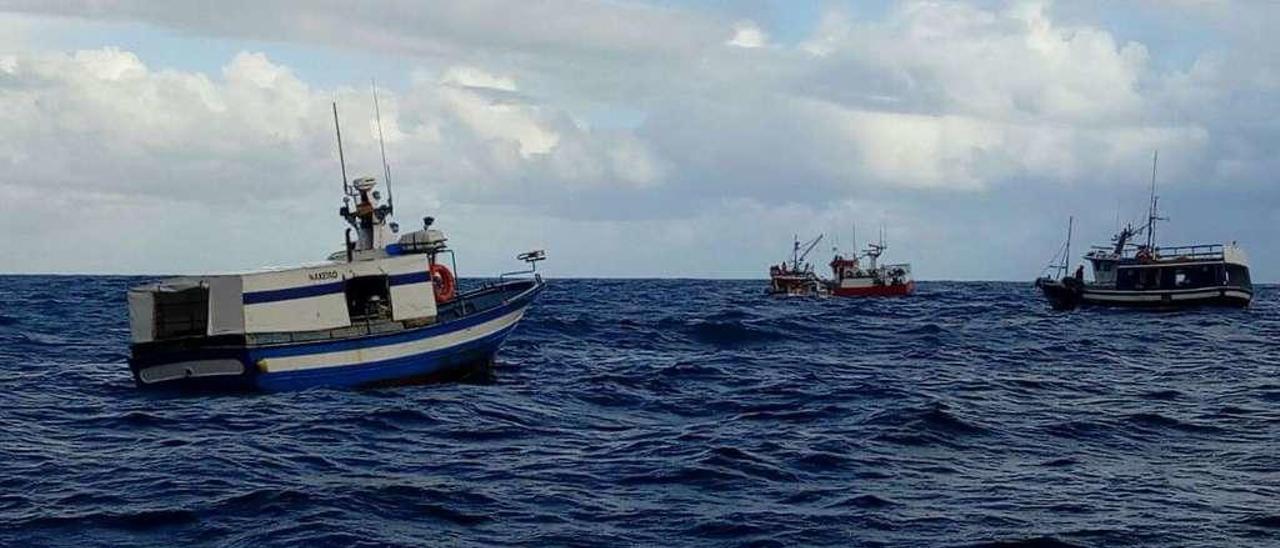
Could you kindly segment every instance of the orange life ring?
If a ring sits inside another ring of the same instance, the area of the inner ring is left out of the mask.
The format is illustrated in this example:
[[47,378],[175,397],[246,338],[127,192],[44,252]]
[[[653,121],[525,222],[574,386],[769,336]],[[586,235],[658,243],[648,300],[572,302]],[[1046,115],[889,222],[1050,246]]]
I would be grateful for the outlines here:
[[437,303],[446,303],[454,298],[456,289],[456,281],[454,275],[444,264],[435,263],[430,265],[428,271],[431,277],[435,299]]

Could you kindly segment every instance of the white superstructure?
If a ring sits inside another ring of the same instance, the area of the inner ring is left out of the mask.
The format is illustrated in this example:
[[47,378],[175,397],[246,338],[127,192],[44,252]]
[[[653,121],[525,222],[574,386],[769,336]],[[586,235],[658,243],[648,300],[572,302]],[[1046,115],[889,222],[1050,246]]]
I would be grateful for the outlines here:
[[436,305],[424,255],[408,255],[347,263],[336,263],[291,269],[238,274],[178,277],[132,288],[128,294],[132,341],[138,343],[168,338],[314,331],[340,328],[381,316],[394,321],[415,320],[428,323],[436,317]]

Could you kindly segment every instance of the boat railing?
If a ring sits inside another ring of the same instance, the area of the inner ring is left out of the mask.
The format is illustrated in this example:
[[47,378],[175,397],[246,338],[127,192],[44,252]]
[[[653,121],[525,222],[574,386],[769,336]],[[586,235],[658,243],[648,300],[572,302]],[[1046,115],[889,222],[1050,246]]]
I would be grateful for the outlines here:
[[286,344],[349,339],[355,337],[365,336],[403,331],[406,326],[400,321],[359,319],[350,325],[336,328],[294,332],[274,332],[256,333],[249,335],[253,344],[263,345]]
[[[1224,258],[1224,246],[1220,244],[1202,244],[1198,245],[1159,247],[1155,247],[1154,254],[1157,259],[1220,260]],[[1117,260],[1137,258],[1140,250],[1137,246],[1127,247],[1118,256],[1114,252],[1114,248],[1105,246],[1092,246],[1090,252],[1084,256],[1088,258]]]
[[1224,246],[1221,244],[1205,244],[1203,245],[1198,245],[1167,247],[1155,247],[1155,253],[1158,258],[1217,259],[1222,259],[1224,256]]
[[525,269],[503,273],[499,275],[498,282],[500,283],[509,277],[515,277],[527,275],[531,275],[540,281],[540,277],[537,273],[537,263],[546,259],[546,255],[545,250],[537,249],[539,250],[533,250],[517,255],[516,259],[527,263],[527,268]]
[[[274,332],[256,333],[249,335],[252,344],[263,345],[290,344],[348,339],[357,337],[387,334],[441,322],[459,319],[510,301],[505,294],[495,298],[493,289],[500,287],[501,283],[495,284],[486,284],[467,295],[461,295],[456,299],[440,305],[436,319],[417,323],[405,320],[396,321],[386,317],[354,317],[350,325],[327,329],[292,332]],[[535,277],[540,282],[542,278]]]

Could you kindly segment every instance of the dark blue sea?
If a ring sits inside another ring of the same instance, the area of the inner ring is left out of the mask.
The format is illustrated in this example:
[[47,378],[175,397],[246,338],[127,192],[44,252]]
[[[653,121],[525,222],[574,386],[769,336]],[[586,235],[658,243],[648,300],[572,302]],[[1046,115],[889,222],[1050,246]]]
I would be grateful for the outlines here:
[[125,289],[136,277],[0,277],[0,546],[421,546],[561,545],[580,546],[1254,546],[1280,543],[1280,288],[1262,287],[1252,309],[1165,313],[1098,311],[1051,313],[1028,283],[922,283],[915,297],[894,300],[775,300],[762,296],[764,281],[555,280],[501,352],[494,381],[359,391],[318,390],[272,395],[176,396],[138,391],[128,374]]

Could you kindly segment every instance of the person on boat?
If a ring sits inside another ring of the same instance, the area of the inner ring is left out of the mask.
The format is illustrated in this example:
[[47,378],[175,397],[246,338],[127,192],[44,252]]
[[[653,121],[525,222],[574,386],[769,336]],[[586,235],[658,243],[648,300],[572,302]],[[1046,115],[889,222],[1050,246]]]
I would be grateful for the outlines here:
[[1084,267],[1081,263],[1075,271],[1074,276],[1077,280],[1083,282],[1084,278]]

